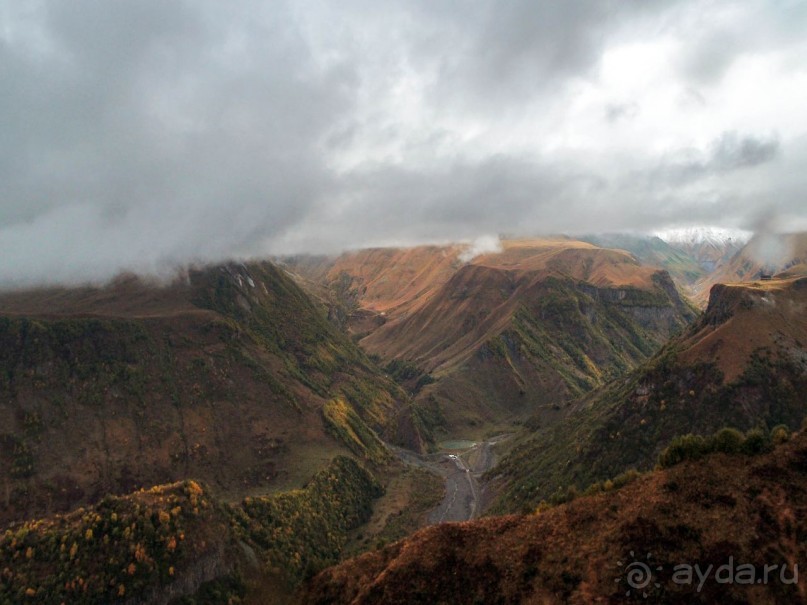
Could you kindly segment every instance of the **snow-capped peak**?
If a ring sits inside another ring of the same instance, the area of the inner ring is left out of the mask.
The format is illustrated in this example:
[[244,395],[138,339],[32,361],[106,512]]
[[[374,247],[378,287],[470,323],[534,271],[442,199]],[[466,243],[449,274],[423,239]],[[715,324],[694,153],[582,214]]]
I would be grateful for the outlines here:
[[743,245],[749,241],[753,233],[745,230],[714,227],[689,227],[683,228],[670,229],[659,231],[654,234],[668,243],[673,244],[686,244],[690,245],[707,244],[711,244],[721,246],[730,243],[737,245]]

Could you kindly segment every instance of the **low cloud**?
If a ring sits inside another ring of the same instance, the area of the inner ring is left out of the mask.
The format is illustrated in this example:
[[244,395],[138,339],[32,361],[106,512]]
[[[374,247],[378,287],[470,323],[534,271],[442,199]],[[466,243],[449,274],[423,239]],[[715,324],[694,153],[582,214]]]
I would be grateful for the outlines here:
[[481,255],[500,253],[503,249],[499,236],[481,236],[475,240],[460,254],[459,259],[461,262],[466,263]]
[[[804,47],[800,17],[760,4],[715,15],[695,2],[479,1],[461,9],[443,2],[393,0],[382,8],[360,0],[341,3],[237,0],[224,7],[212,0],[166,3],[159,0],[6,3],[0,11],[0,255],[0,287],[105,281],[122,271],[165,274],[185,264],[301,252],[332,252],[369,245],[439,241],[476,241],[491,233],[525,234],[659,229],[701,222],[747,228],[764,206],[794,224],[805,219],[807,96],[798,85]],[[674,58],[684,48],[695,61],[712,57],[716,75],[687,73]],[[758,84],[750,90],[732,67],[744,60]],[[751,14],[760,27],[748,44],[740,37]],[[739,42],[724,48],[708,42],[722,36]],[[668,102],[686,96],[699,102]]]

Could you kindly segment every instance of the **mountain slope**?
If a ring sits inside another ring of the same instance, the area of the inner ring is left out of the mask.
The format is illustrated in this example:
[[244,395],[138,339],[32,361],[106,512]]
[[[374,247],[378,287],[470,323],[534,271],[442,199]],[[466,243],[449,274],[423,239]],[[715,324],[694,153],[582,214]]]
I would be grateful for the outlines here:
[[693,286],[693,300],[701,305],[708,300],[709,291],[714,284],[721,283],[744,282],[759,280],[763,274],[772,275],[786,272],[786,276],[807,275],[807,233],[779,234],[770,234],[764,233],[756,235],[743,247],[731,256],[718,263],[714,270]]
[[658,237],[652,236],[642,236],[626,234],[599,234],[582,237],[581,239],[601,247],[620,249],[630,252],[645,265],[666,269],[679,284],[686,285],[693,283],[704,276],[705,271],[701,264],[687,252],[677,248]]
[[684,253],[697,262],[703,271],[708,274],[714,271],[730,259],[747,243],[749,234],[743,231],[709,228],[691,228],[689,229],[673,230],[661,233],[658,236],[673,247]]
[[222,503],[204,485],[190,480],[119,496],[108,496],[89,508],[17,524],[0,536],[0,603],[137,603],[141,604],[192,603],[240,603],[242,597],[263,602],[284,602],[302,579],[338,561],[351,532],[369,519],[372,500],[380,495],[380,486],[366,469],[348,457],[337,457],[302,489],[266,496],[250,497],[233,504]]
[[414,302],[406,312],[385,321],[360,341],[363,348],[387,362],[403,364],[416,379],[408,386],[417,391],[416,400],[452,434],[475,434],[483,428],[526,417],[541,408],[551,418],[557,402],[580,395],[613,376],[626,372],[654,353],[670,335],[680,329],[695,316],[666,273],[639,264],[630,254],[567,239],[504,241],[502,252],[482,255],[459,267],[444,284]]
[[[429,527],[400,542],[330,568],[314,578],[301,598],[303,603],[337,605],[464,603],[530,604],[565,603],[611,603],[637,600],[658,603],[803,603],[807,597],[803,581],[796,583],[797,570],[807,563],[807,544],[802,537],[807,533],[807,438],[803,433],[768,454],[756,456],[718,454],[643,476],[617,490],[613,489],[529,516],[509,516]],[[764,582],[764,565],[776,566]],[[730,565],[733,581],[725,581]]]
[[422,446],[419,420],[406,395],[327,319],[325,313],[282,271],[268,262],[189,271],[185,280],[159,287],[128,277],[106,288],[62,289],[6,294],[0,297],[0,521],[19,519],[97,501],[102,495],[193,477],[207,481],[216,493],[234,497],[256,490],[298,487],[337,454],[352,453],[373,463],[383,463],[389,456],[376,435],[417,448]]
[[652,359],[627,376],[614,381],[574,403],[568,415],[555,426],[538,430],[516,447],[497,469],[507,484],[496,510],[518,510],[532,507],[559,490],[563,492],[572,485],[582,489],[591,483],[612,477],[629,468],[651,469],[661,448],[675,436],[690,433],[709,434],[726,425],[745,430],[757,426],[770,427],[781,424],[796,428],[807,413],[807,314],[807,278],[751,283],[714,286],[709,306],[703,317]]

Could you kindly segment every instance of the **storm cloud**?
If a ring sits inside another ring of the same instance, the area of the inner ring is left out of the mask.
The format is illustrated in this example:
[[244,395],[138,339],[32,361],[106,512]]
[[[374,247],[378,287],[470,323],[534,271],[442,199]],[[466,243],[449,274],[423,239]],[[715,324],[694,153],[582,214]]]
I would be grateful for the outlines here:
[[579,0],[564,2],[425,1],[265,2],[53,0],[2,4],[0,17],[0,286],[103,281],[122,271],[162,273],[188,263],[302,252],[331,252],[359,246],[476,239],[489,234],[652,230],[697,224],[748,228],[763,213],[776,213],[788,225],[804,227],[807,144],[806,8],[797,2],[710,3]]

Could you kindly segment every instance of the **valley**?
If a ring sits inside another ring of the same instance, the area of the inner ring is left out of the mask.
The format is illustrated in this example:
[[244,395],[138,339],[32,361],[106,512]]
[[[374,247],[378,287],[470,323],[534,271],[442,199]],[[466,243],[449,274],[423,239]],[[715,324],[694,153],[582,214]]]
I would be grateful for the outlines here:
[[392,448],[404,463],[427,470],[443,479],[445,487],[445,493],[439,505],[429,513],[426,520],[428,524],[471,520],[482,514],[484,502],[483,495],[484,487],[480,481],[481,477],[494,467],[495,457],[492,451],[493,446],[505,440],[510,435],[499,435],[481,442],[447,442],[440,444],[443,449],[433,453],[424,455],[400,448]]
[[[461,560],[468,574],[457,593],[487,600],[494,593],[519,599],[610,592],[585,574],[603,575],[595,559],[585,570],[577,558],[561,571],[551,556],[538,569],[519,543],[534,532],[564,548],[580,548],[585,520],[562,531],[559,514],[598,518],[606,529],[590,532],[588,545],[621,539],[628,512],[604,517],[600,507],[655,506],[635,493],[682,480],[654,478],[657,460],[717,459],[736,450],[717,449],[718,432],[728,425],[777,465],[771,450],[798,459],[800,445],[781,445],[807,415],[806,287],[799,256],[781,260],[780,272],[761,281],[759,268],[737,275],[744,281],[713,285],[703,313],[685,295],[714,277],[693,256],[658,239],[593,235],[585,241],[563,237],[503,240],[499,251],[469,256],[464,245],[362,250],[335,257],[300,257],[188,269],[172,281],[157,283],[126,274],[104,287],[35,289],[0,294],[0,520],[7,529],[0,543],[0,568],[15,569],[0,582],[0,604],[32,594],[50,603],[88,593],[87,602],[167,602],[157,595],[215,603],[388,602],[411,571],[398,549],[412,550],[445,566]],[[512,558],[530,578],[515,586],[497,567]],[[70,554],[88,532],[108,536],[102,545],[87,544],[89,560]],[[754,239],[731,257],[732,268],[754,254]],[[167,545],[179,534],[188,536],[187,548]],[[102,569],[89,562],[99,555],[115,563]],[[619,504],[599,504],[582,514],[592,497]],[[655,507],[636,514],[661,519]],[[480,568],[473,552],[492,558]],[[11,563],[30,550],[29,564]],[[664,475],[684,472],[671,462]],[[450,586],[439,567],[440,590]],[[82,571],[70,577],[73,559]]]

